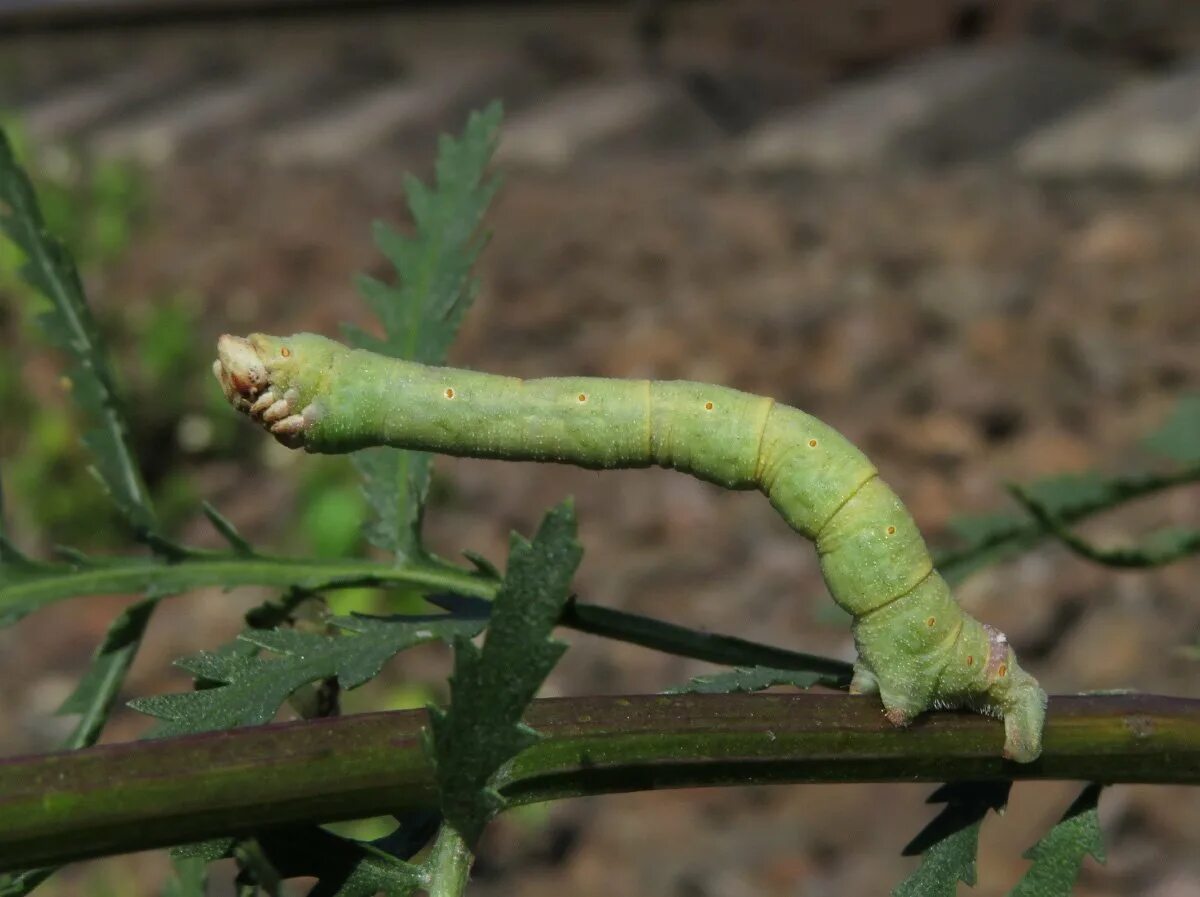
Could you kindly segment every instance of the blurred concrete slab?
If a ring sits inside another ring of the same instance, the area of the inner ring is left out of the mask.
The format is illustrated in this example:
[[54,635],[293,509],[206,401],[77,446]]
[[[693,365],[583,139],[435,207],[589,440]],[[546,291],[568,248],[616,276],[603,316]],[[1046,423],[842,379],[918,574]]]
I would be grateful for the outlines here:
[[590,84],[562,90],[536,105],[514,116],[506,123],[497,152],[497,159],[502,163],[548,168],[562,168],[588,151],[644,128],[682,98],[676,86],[660,80],[641,79],[614,83]]
[[981,48],[940,50],[868,80],[842,86],[825,98],[773,119],[748,134],[740,149],[741,163],[755,170],[807,169],[838,171],[873,168],[893,163],[933,163],[961,161],[1006,151],[1019,137],[1110,87],[1113,78],[1104,70],[1065,51],[1028,43]]
[[59,140],[74,136],[114,116],[178,91],[186,75],[181,68],[174,71],[160,67],[151,75],[143,65],[134,64],[103,77],[91,79],[70,89],[65,89],[23,108],[20,113],[24,126],[33,137],[39,140]]
[[1128,86],[1031,135],[1016,151],[1019,169],[1035,176],[1057,178],[1113,176],[1155,180],[1168,180],[1200,174],[1200,59],[1194,59],[1178,70],[1151,82]]
[[345,98],[337,108],[322,111],[281,127],[263,138],[259,146],[267,159],[278,164],[331,164],[351,159],[413,129],[427,126],[441,117],[504,92],[504,84],[512,82],[516,74],[513,60],[478,60],[451,66],[447,65],[429,70],[417,70],[397,81],[376,85]]
[[96,133],[90,142],[95,151],[103,155],[135,158],[146,164],[161,164],[172,158],[192,140],[212,139],[260,115],[275,101],[300,87],[305,79],[295,70],[267,69],[205,86],[173,98],[170,103],[117,123]]

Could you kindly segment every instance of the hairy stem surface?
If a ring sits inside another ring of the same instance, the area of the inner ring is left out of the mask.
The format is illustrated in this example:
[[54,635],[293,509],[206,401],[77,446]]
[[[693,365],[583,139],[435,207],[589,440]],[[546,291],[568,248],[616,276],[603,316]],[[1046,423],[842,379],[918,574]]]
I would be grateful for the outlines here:
[[[1051,699],[1044,754],[1032,764],[1015,764],[999,758],[1004,729],[997,721],[966,713],[930,713],[904,732],[892,729],[870,697],[760,694],[606,697],[541,700],[532,705],[526,721],[547,737],[514,760],[496,783],[514,805],[584,795],[680,787],[808,782],[1072,779],[1117,782],[1200,784],[1200,700],[1144,695],[1062,696]],[[158,741],[130,743],[0,762],[0,871],[232,835],[248,835],[272,826],[355,818],[437,805],[433,771],[419,741],[428,717],[423,711],[402,711],[241,729]]]

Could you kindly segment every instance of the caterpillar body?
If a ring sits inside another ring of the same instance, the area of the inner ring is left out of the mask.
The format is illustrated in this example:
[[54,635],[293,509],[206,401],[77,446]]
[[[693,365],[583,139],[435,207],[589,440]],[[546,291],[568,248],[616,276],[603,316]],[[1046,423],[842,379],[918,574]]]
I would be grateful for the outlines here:
[[1020,668],[1004,634],[963,612],[935,567],[911,515],[863,453],[831,427],[801,411],[765,397],[698,382],[565,377],[527,380],[404,361],[347,347],[319,335],[303,333],[290,336],[221,336],[214,371],[232,405],[259,421],[284,444],[318,453],[342,453],[380,444],[478,458],[559,462],[595,469],[659,466],[678,470],[729,489],[761,490],[792,528],[815,543],[825,581],[834,600],[851,614],[858,655],[851,691],[879,695],[889,721],[902,727],[930,708],[965,707],[1004,718],[1006,757],[1026,763],[1039,756],[1047,696],[1032,676]]

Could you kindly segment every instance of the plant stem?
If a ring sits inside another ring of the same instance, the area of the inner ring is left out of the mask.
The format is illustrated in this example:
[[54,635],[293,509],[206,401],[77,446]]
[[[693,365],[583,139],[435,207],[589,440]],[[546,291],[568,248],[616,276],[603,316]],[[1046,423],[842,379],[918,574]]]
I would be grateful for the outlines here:
[[465,891],[474,857],[471,851],[455,829],[447,823],[442,826],[424,867],[430,876],[430,882],[427,892],[429,897],[460,897]]
[[138,558],[120,558],[79,568],[67,566],[40,566],[37,570],[0,587],[0,618],[7,613],[27,613],[55,602],[86,595],[151,593],[157,596],[172,595],[203,587],[233,587],[254,585],[317,590],[350,587],[412,585],[459,592],[480,597],[491,597],[496,587],[493,582],[447,564],[424,562],[395,566],[364,560],[317,561],[306,559],[264,556],[247,557],[224,552],[192,556],[174,563]]
[[[25,578],[0,586],[0,621],[8,613],[27,613],[52,603],[83,595],[148,592],[165,598],[201,587],[260,585],[316,591],[363,586],[390,587],[412,585],[491,601],[500,582],[437,560],[424,560],[397,566],[363,560],[322,561],[264,556],[247,557],[223,552],[192,556],[172,564],[150,559],[122,559],[80,569],[40,567]],[[761,665],[826,673],[833,681],[849,681],[851,666],[845,662],[692,629],[638,615],[573,601],[559,622],[562,626],[670,653],[717,663],[747,666]]]
[[852,665],[844,661],[762,644],[730,636],[699,631],[622,611],[571,600],[564,612],[559,624],[579,631],[627,642],[673,654],[731,666],[764,666],[811,671],[828,677],[828,684],[848,686],[853,672]]
[[[972,713],[933,713],[902,732],[889,727],[872,698],[837,695],[744,694],[573,698],[536,701],[525,719],[546,737],[506,766],[496,785],[514,805],[585,795],[678,787],[810,782],[1071,779],[1117,782],[1200,784],[1200,700],[1144,695],[1052,697],[1041,759],[1028,765],[1001,760],[1002,725]],[[435,805],[437,798],[432,769],[419,741],[425,712],[405,711],[257,727],[170,739],[114,745],[0,762],[0,871],[231,835],[245,836],[272,826],[336,821]]]

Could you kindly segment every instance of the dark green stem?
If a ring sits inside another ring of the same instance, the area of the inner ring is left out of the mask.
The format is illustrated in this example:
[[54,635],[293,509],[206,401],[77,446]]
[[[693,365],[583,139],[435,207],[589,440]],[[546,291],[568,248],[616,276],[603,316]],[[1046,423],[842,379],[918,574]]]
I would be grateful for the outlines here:
[[[363,586],[391,587],[411,584],[433,592],[448,592],[491,601],[499,585],[496,580],[432,559],[395,566],[363,560],[323,561],[262,556],[246,557],[223,552],[193,556],[173,564],[149,559],[125,559],[78,569],[40,565],[26,578],[0,586],[0,619],[7,613],[23,613],[80,595],[147,592],[161,596],[179,594],[198,587],[259,585],[314,591]],[[762,665],[824,673],[839,681],[848,680],[850,666],[844,662],[704,632],[624,612],[573,601],[561,621],[561,625],[679,655],[720,663],[747,666]]]
[[828,676],[831,684],[848,686],[853,671],[852,664],[843,661],[761,644],[730,636],[703,632],[621,611],[571,600],[559,623],[575,630],[632,643],[668,653],[731,666],[761,666],[810,671]]
[[[1200,701],[1145,695],[1057,697],[1051,700],[1042,757],[1031,765],[1002,761],[1003,728],[999,722],[971,713],[931,713],[903,732],[889,727],[873,698],[810,694],[599,697],[536,701],[525,719],[546,737],[507,766],[496,785],[515,805],[585,795],[678,787],[810,782],[1070,779],[1118,782],[1200,784]],[[308,721],[0,761],[0,871],[231,835],[245,836],[272,826],[333,821],[434,806],[437,800],[433,773],[419,737],[427,718],[421,710]]]
[[392,566],[364,560],[321,561],[267,556],[244,557],[225,552],[191,556],[173,564],[151,559],[122,558],[81,567],[40,565],[35,571],[0,587],[0,618],[7,613],[27,613],[55,602],[86,595],[151,593],[156,596],[178,594],[202,587],[233,587],[253,585],[312,590],[365,586],[417,585],[436,590],[450,590],[480,597],[490,597],[496,588],[491,582],[449,565],[427,563]]

